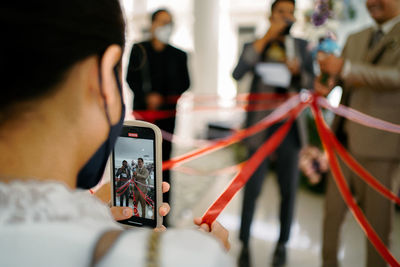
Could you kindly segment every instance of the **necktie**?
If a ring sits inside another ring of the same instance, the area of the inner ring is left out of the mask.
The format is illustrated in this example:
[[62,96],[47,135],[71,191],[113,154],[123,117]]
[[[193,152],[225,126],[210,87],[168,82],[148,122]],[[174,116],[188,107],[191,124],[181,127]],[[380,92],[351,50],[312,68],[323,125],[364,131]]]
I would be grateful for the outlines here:
[[369,48],[373,48],[381,39],[384,35],[383,31],[380,29],[377,30],[373,33],[370,41]]

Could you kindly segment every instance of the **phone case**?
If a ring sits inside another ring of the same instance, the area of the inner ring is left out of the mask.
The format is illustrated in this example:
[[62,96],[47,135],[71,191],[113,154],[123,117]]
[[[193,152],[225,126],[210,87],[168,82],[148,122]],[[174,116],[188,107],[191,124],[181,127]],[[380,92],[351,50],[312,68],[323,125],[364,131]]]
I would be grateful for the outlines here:
[[[162,203],[162,135],[160,129],[156,125],[143,121],[135,120],[133,121],[124,121],[124,127],[127,126],[150,128],[154,131],[155,137],[154,143],[155,147],[155,161],[154,159],[156,180],[155,184],[156,190],[156,202],[157,204],[155,208],[155,214],[157,221],[156,227],[162,226],[163,217],[159,215],[158,211]],[[112,166],[113,158],[113,152],[110,156],[110,161],[111,165],[110,170],[110,181],[111,185],[112,205],[115,206],[114,187],[115,186],[113,178],[114,178],[114,171]],[[130,227],[135,227],[133,225],[122,224],[125,226]]]

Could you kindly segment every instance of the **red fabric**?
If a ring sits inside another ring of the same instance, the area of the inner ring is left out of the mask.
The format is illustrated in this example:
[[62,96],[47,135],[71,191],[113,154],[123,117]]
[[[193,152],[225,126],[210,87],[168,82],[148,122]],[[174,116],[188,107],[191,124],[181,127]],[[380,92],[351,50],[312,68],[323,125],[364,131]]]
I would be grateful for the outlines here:
[[202,223],[207,223],[205,224],[211,225],[226,206],[231,200],[238,191],[244,186],[251,176],[266,157],[274,151],[280,144],[286,136],[294,120],[293,116],[273,134],[256,152],[245,164],[242,169],[231,182],[227,188],[219,197],[209,208],[205,213],[202,218]]
[[201,148],[185,154],[163,162],[162,171],[167,170],[172,168],[189,160],[193,160],[193,159],[216,150],[220,149],[236,142],[254,134],[289,116],[291,112],[295,112],[300,109],[304,109],[304,105],[299,105],[300,101],[299,95],[297,95],[292,98],[288,100],[284,103],[268,116],[264,119],[250,128],[237,131],[236,133],[226,138],[220,140],[216,142],[212,145],[207,147]]
[[377,191],[390,200],[400,205],[400,198],[398,197],[392,192],[383,185],[373,176],[354,159],[346,150],[340,143],[330,129],[326,127],[327,134],[334,147],[334,148],[346,164],[348,166],[362,179]]
[[327,153],[334,179],[345,202],[355,218],[365,233],[367,237],[380,254],[390,266],[400,267],[400,265],[387,248],[371,226],[363,213],[352,196],[350,191],[334,153],[334,144],[331,140],[329,134],[328,129],[317,106],[315,101],[312,106],[313,113],[316,121],[317,129]]

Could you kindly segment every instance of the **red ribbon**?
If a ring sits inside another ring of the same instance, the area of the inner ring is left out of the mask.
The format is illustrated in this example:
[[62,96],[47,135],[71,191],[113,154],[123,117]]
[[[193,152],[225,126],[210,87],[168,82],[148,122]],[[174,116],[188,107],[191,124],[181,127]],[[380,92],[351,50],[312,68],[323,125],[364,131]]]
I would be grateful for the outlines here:
[[205,213],[202,218],[202,223],[205,223],[211,226],[218,216],[238,191],[242,188],[265,158],[275,150],[280,144],[286,136],[294,120],[294,117],[292,117],[273,134],[252,156],[246,163],[241,170],[231,182],[227,188],[209,208]]
[[[251,111],[264,111],[271,110],[277,107],[282,101],[275,101],[271,103],[244,104],[238,104],[232,107],[209,106],[195,107],[189,110],[194,112],[203,111],[209,111],[222,110],[227,111],[234,110],[250,112]],[[156,122],[154,121],[159,120],[176,117],[176,110],[136,110],[131,113],[137,119],[138,119],[150,122]]]
[[386,131],[400,134],[400,125],[389,122],[376,118],[370,116],[348,107],[343,105],[339,105],[339,107],[332,107],[326,99],[322,97],[317,97],[317,101],[319,105],[330,110],[336,114],[358,123],[364,125],[368,127],[374,128]]
[[[283,100],[287,98],[288,96],[293,95],[293,93],[289,94],[273,93],[240,93],[242,94],[237,94],[236,97],[232,98],[232,100],[243,101],[256,101],[275,100]],[[192,99],[193,102],[206,102],[215,101],[220,99],[219,96],[215,95],[197,95],[195,96],[186,94],[181,97],[183,98],[187,98]],[[168,102],[171,103],[173,102]]]
[[[125,189],[128,188],[128,187],[131,183],[131,179],[127,179],[127,182],[121,186],[116,190],[118,194],[119,192],[121,192],[125,187]],[[125,192],[127,190],[125,190],[121,193],[120,193],[121,194],[117,196],[119,196]],[[122,180],[121,178],[120,180]]]
[[[339,142],[324,121],[317,104],[330,110],[339,115],[363,125],[395,133],[400,133],[400,125],[395,124],[372,117],[350,108],[340,105],[336,107],[331,106],[325,98],[313,96],[311,106],[316,122],[317,129],[327,153],[334,179],[345,202],[358,222],[368,238],[383,258],[392,266],[400,267],[400,265],[389,251],[371,226],[352,196],[337,160],[335,150],[340,156],[344,162],[368,184],[384,196],[395,203],[400,204],[400,198],[384,186],[354,159]],[[277,148],[287,134],[294,119],[310,99],[310,93],[294,96],[281,105],[263,120],[250,128],[238,131],[231,136],[217,141],[209,146],[191,152],[163,163],[163,171],[200,156],[224,147],[254,134],[287,117],[292,113],[290,119],[273,134],[262,146],[245,164],[226,189],[204,214],[201,222],[211,225],[234,196],[245,184],[264,159]],[[276,102],[242,104],[237,106],[247,111],[269,109],[275,106],[278,100],[283,100],[288,97],[278,94],[242,94],[237,96],[235,100],[249,102],[271,100]],[[149,121],[176,116],[174,111],[139,111],[134,113],[137,117]],[[193,98],[196,102],[205,101],[214,101],[216,96],[198,96]],[[210,110],[214,107],[197,107],[193,110]],[[177,97],[168,101],[177,101]]]
[[400,265],[386,247],[382,241],[371,226],[363,213],[356,203],[352,196],[350,191],[337,160],[333,150],[334,144],[330,138],[329,133],[327,127],[317,106],[315,100],[312,104],[312,109],[316,122],[317,129],[320,136],[323,144],[328,154],[328,159],[330,163],[333,176],[341,194],[343,198],[353,215],[356,219],[365,233],[367,237],[380,254],[385,260],[388,263],[392,266],[400,267]]
[[400,205],[400,198],[398,197],[392,192],[383,185],[373,176],[354,159],[346,150],[340,143],[332,132],[328,127],[326,130],[329,137],[335,149],[343,160],[347,166],[348,166],[361,178],[373,188],[380,193],[385,197],[394,202]]
[[300,95],[295,95],[277,108],[269,115],[263,120],[247,129],[237,131],[236,133],[213,144],[213,145],[203,148],[198,149],[178,157],[169,160],[164,162],[162,169],[165,170],[171,169],[173,167],[203,155],[222,148],[245,138],[252,135],[289,116],[290,112],[299,109],[303,109],[305,105],[299,105],[301,102]]
[[134,186],[136,187],[140,194],[147,203],[153,208],[154,208],[154,204],[153,200],[149,198],[146,194],[143,193],[134,181],[133,182]]
[[174,110],[137,110],[132,112],[133,116],[137,119],[142,120],[153,123],[157,120],[170,118],[175,117],[176,113],[176,111]]
[[[262,103],[254,103],[248,104],[244,103],[238,104],[234,107],[205,106],[199,107],[194,107],[192,111],[209,111],[225,109],[236,109],[248,111],[270,110],[276,107],[282,101],[286,100],[290,94],[264,93],[257,93],[255,94],[240,94],[236,96],[233,100],[248,102],[264,102]],[[171,118],[176,116],[176,110],[136,110],[132,112],[133,116],[138,119],[143,120],[154,123],[157,120]],[[193,98],[193,102],[200,102],[207,101],[207,103],[214,102],[220,99],[214,95],[200,95]],[[171,104],[176,104],[180,96],[168,96],[166,99],[166,103]]]
[[133,194],[133,201],[134,209],[133,207],[134,216],[139,217],[139,213],[138,211],[137,204],[135,196],[135,194]]
[[243,167],[245,163],[246,162],[243,162],[238,164],[231,166],[215,170],[210,172],[211,171],[202,170],[204,171],[194,169],[187,167],[181,166],[174,168],[174,171],[178,171],[189,175],[206,176],[216,176],[231,173],[240,171]]

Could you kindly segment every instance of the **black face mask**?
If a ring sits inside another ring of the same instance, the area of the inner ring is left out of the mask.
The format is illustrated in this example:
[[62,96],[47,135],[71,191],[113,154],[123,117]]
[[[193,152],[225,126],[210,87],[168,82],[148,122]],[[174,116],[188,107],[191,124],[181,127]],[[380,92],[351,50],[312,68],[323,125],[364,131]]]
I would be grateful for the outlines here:
[[77,187],[84,189],[89,189],[97,185],[101,179],[105,169],[108,158],[111,152],[115,145],[117,139],[122,129],[123,125],[125,110],[125,106],[123,102],[122,91],[122,87],[120,83],[117,69],[115,66],[114,71],[116,81],[121,98],[121,116],[119,121],[116,125],[111,125],[107,105],[106,108],[106,113],[108,120],[110,128],[108,139],[104,142],[96,152],[79,172],[77,180]]
[[284,35],[288,35],[290,34],[290,30],[293,24],[293,21],[287,20],[286,21],[287,25],[285,29],[283,30],[281,34]]

